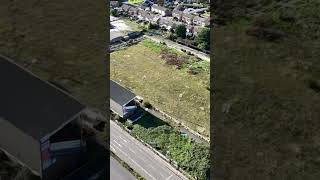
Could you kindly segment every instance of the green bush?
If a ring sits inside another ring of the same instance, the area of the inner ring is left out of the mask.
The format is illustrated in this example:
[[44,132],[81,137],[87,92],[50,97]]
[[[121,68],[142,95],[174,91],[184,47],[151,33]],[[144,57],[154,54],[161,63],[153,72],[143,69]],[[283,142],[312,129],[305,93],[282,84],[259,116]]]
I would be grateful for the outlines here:
[[192,142],[191,138],[185,137],[180,135],[179,131],[169,126],[165,125],[160,126],[155,128],[149,128],[147,129],[137,124],[133,126],[132,133],[135,136],[150,144],[170,159],[177,163],[178,166],[187,172],[192,176],[202,180],[206,179],[206,175],[209,169],[209,147],[207,144]]
[[144,107],[150,109],[152,108],[152,106],[150,102],[146,101],[143,103],[143,105]]

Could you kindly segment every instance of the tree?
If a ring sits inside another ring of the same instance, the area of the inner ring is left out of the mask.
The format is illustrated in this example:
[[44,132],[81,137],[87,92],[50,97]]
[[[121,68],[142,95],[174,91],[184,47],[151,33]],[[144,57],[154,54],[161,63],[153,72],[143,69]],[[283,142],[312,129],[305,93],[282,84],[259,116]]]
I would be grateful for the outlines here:
[[185,38],[186,36],[186,26],[184,25],[179,25],[178,27],[177,25],[176,32],[177,37]]
[[174,41],[175,41],[177,37],[176,36],[174,33],[169,33],[166,37],[166,38],[171,40]]
[[207,51],[210,47],[210,28],[203,28],[196,38],[195,37],[195,42],[198,46],[202,46],[201,47],[206,49]]
[[156,0],[156,1],[159,6],[163,6],[164,4],[164,0]]
[[113,9],[111,11],[111,15],[115,17],[119,16],[118,15],[118,14],[117,10]]

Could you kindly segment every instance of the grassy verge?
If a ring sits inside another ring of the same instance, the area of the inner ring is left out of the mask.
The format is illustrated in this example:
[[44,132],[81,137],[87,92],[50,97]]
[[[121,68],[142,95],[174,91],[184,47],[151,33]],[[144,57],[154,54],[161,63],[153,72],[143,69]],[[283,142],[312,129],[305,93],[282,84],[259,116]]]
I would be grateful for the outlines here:
[[[154,106],[160,109],[175,118],[180,120],[188,126],[204,135],[209,136],[209,129],[210,125],[209,120],[209,109],[210,104],[208,87],[209,83],[209,73],[204,71],[203,71],[196,75],[192,75],[187,72],[187,68],[178,69],[174,66],[166,64],[159,52],[163,46],[163,45],[152,44],[149,40],[127,48],[127,49],[114,52],[111,55],[110,69],[111,79],[115,80],[121,84],[133,90],[138,95],[142,96]],[[188,59],[192,59],[194,57],[188,57]]]

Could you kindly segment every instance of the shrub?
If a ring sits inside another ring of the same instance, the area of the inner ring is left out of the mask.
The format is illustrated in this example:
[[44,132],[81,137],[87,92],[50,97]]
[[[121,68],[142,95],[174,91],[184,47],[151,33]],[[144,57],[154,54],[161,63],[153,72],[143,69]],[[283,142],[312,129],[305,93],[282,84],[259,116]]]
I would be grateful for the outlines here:
[[177,25],[176,32],[177,37],[180,37],[184,39],[185,37],[186,39],[186,26],[184,25],[179,25],[178,27]]
[[193,141],[188,137],[182,137],[178,130],[166,125],[161,126],[154,128],[145,128],[137,124],[133,126],[132,134],[138,137],[150,145],[154,147],[167,157],[169,158],[171,162],[176,162],[179,167],[186,171],[192,176],[198,179],[204,180],[209,169],[209,147],[207,144],[199,143]]
[[150,102],[146,101],[143,103],[143,105],[144,107],[150,109],[152,109],[152,106]]
[[203,28],[199,34],[195,37],[195,43],[198,44],[202,44],[201,47],[201,49],[209,50],[210,48],[210,28]]
[[191,67],[188,69],[188,73],[194,75],[199,74],[200,73],[200,69],[198,68]]
[[174,33],[170,33],[166,36],[166,40],[167,39],[174,41],[178,38],[177,37]]
[[112,9],[111,11],[111,15],[117,17],[119,16],[118,12],[116,11],[118,10]]

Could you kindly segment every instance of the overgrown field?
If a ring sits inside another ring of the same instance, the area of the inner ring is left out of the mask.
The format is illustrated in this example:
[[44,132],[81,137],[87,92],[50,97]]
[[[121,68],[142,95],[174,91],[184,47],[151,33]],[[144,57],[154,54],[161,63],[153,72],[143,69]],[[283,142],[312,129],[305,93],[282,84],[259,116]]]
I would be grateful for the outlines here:
[[172,160],[176,162],[179,167],[190,174],[191,176],[196,177],[200,180],[205,180],[208,171],[210,166],[209,161],[209,146],[206,144],[192,142],[190,138],[181,136],[179,132],[171,127],[166,125],[162,125],[154,128],[145,128],[138,124],[133,125],[132,134],[138,137],[144,141],[151,145],[158,150],[163,154]]
[[[222,179],[259,179],[264,180],[275,179],[319,179],[320,175],[319,151],[320,145],[319,121],[320,117],[320,73],[319,58],[320,54],[319,33],[319,23],[320,2],[315,0],[305,1],[298,0],[280,1],[244,1],[214,1],[218,4],[215,11],[226,22],[215,29],[213,34],[215,41],[214,66],[217,74],[213,80],[216,85],[215,110],[215,124],[217,137],[215,143],[217,158],[215,172]],[[239,3],[239,6],[229,5]]]
[[[112,79],[129,88],[138,95],[142,96],[145,100],[150,102],[154,106],[184,123],[189,127],[209,137],[209,111],[210,107],[209,92],[209,64],[206,62],[194,62],[194,57],[189,56],[184,57],[176,51],[167,49],[162,45],[158,45],[149,41],[145,41],[126,49],[111,53],[110,66],[111,79]],[[173,61],[176,57],[181,58],[182,64]]]

